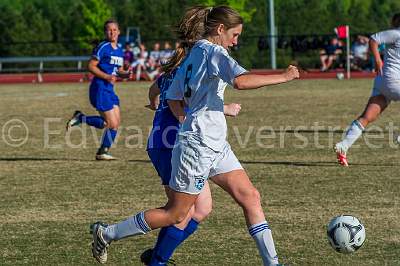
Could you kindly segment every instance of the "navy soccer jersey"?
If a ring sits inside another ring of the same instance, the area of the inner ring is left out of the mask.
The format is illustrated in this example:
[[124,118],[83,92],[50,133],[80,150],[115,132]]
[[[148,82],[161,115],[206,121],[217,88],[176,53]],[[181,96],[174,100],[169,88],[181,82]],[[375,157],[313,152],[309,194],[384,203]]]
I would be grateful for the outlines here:
[[157,79],[157,84],[160,90],[160,102],[153,121],[153,127],[149,136],[147,145],[147,149],[172,149],[174,145],[176,137],[180,124],[171,111],[168,105],[166,97],[166,93],[170,86],[176,73],[176,69],[170,74],[165,74],[161,76]]
[[[92,57],[97,59],[99,62],[97,66],[102,71],[110,75],[116,75],[118,70],[123,64],[123,50],[119,47],[113,48],[109,41],[103,41],[93,50]],[[108,81],[103,80],[97,77],[93,78],[93,82],[97,82],[100,80],[107,83],[111,85]]]

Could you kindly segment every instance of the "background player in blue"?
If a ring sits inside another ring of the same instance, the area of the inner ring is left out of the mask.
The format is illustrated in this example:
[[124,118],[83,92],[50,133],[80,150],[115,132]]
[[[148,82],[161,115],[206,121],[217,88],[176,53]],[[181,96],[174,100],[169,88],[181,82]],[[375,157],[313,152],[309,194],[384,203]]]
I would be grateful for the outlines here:
[[104,23],[105,40],[98,45],[93,51],[92,56],[88,65],[88,69],[94,76],[89,89],[89,94],[90,102],[95,109],[99,112],[100,116],[87,116],[79,111],[75,111],[72,118],[67,123],[67,130],[82,123],[101,129],[105,128],[100,147],[96,155],[96,160],[114,160],[115,158],[109,154],[109,150],[116,136],[118,128],[120,124],[120,116],[119,99],[114,90],[114,85],[116,81],[116,76],[125,74],[122,69],[123,63],[123,51],[118,45],[118,37],[120,33],[118,23],[114,20],[109,20]]
[[[231,195],[242,209],[244,214],[249,233],[254,240],[261,256],[264,266],[279,265],[271,230],[265,219],[259,192],[253,185],[227,141],[227,127],[224,113],[224,91],[227,84],[239,90],[255,89],[274,84],[284,83],[299,77],[297,67],[289,66],[285,73],[274,75],[261,75],[249,73],[243,68],[228,54],[228,50],[238,43],[238,39],[243,27],[243,19],[238,12],[227,6],[219,6],[214,8],[196,7],[190,9],[183,15],[189,19],[180,24],[178,34],[183,43],[191,43],[189,53],[180,66],[166,95],[171,109],[176,117],[184,117],[172,155],[172,167],[170,183],[171,195],[164,206],[141,211],[119,223],[108,225],[98,222],[91,225],[93,241],[92,254],[101,264],[107,261],[107,248],[113,242],[127,237],[146,234],[152,230],[180,223],[185,219],[192,208],[209,178]],[[189,112],[185,114],[181,104],[183,99],[188,106]],[[187,22],[195,20],[195,26]]]
[[[161,179],[168,197],[172,194],[168,185],[171,178],[171,160],[173,147],[175,142],[180,123],[171,111],[165,98],[167,91],[171,84],[178,68],[172,62],[164,68],[165,73],[157,79],[149,89],[149,99],[150,103],[147,107],[153,110],[156,110],[152,129],[147,144],[147,152],[157,172]],[[141,256],[141,261],[146,265],[152,266],[159,265],[164,265],[168,262],[174,251],[180,244],[196,231],[198,224],[204,220],[212,210],[212,200],[211,193],[208,182],[207,182],[198,199],[186,218],[181,223],[162,228],[159,234],[157,242],[154,248],[145,251]],[[224,106],[224,115],[235,117],[240,111],[241,105],[236,103],[232,103]]]

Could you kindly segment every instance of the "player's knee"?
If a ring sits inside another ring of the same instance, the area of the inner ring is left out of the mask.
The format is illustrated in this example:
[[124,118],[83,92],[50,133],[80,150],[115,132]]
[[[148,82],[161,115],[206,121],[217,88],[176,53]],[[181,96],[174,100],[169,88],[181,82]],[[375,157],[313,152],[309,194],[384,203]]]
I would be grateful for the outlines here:
[[212,210],[212,203],[208,204],[205,204],[200,207],[195,209],[195,211],[192,216],[194,218],[198,221],[200,222],[206,219],[211,212]]
[[169,216],[171,224],[178,224],[184,221],[188,213],[189,212],[181,211],[183,210],[179,210],[175,211],[171,211]]
[[256,188],[253,187],[241,192],[239,197],[238,201],[241,206],[245,208],[252,208],[252,207],[260,205],[261,198],[260,194]]
[[113,119],[108,119],[110,120],[106,120],[106,124],[107,128],[113,129],[117,130],[115,129],[118,129],[119,125],[119,122],[117,120]]

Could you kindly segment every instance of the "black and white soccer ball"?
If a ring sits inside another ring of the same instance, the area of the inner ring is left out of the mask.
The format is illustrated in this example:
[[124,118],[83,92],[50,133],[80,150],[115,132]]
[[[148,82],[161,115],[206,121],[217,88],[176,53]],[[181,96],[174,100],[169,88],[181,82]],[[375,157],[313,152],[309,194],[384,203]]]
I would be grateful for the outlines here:
[[333,218],[328,225],[327,232],[328,239],[331,245],[337,252],[344,253],[350,253],[354,252],[360,248],[363,244],[366,238],[365,228],[361,222],[357,218],[350,215],[344,215]]

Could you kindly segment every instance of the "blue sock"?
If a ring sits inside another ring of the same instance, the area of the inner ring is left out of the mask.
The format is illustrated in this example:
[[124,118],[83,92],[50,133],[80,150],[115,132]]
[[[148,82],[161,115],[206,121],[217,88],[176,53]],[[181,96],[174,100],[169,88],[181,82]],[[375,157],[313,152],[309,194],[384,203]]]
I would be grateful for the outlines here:
[[174,251],[182,242],[184,238],[184,231],[174,226],[167,226],[169,227],[162,228],[159,235],[156,246],[154,247],[153,252],[152,258],[149,266],[165,265],[166,263],[172,255]]
[[162,265],[167,262],[172,255],[176,248],[192,234],[196,231],[199,223],[193,219],[191,219],[185,229],[181,230],[173,226],[166,227],[162,228],[159,234],[157,242],[155,247],[153,251],[153,256],[151,261],[150,266],[158,265]]
[[103,134],[101,147],[105,148],[109,148],[113,145],[112,144],[114,141],[117,134],[117,130],[112,129],[108,128],[104,131],[104,133]]
[[81,115],[79,118],[80,122],[83,122],[89,125],[100,129],[104,128],[104,119],[100,116],[89,116]]
[[187,226],[185,227],[184,232],[184,240],[183,238],[182,242],[185,240],[192,234],[197,230],[199,222],[198,222],[192,218],[189,222]]

